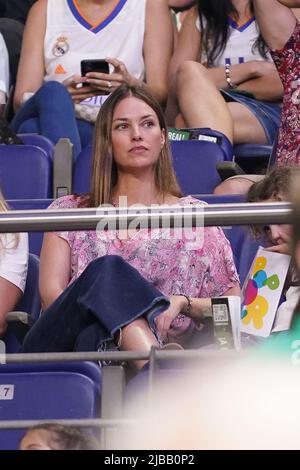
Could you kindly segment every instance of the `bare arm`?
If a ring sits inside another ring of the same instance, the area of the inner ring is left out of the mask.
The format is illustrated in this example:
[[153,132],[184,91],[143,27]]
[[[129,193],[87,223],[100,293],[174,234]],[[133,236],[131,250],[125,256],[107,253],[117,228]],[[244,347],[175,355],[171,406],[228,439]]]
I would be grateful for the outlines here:
[[179,66],[185,61],[191,60],[192,61],[197,61],[200,55],[200,32],[196,26],[196,21],[198,14],[196,8],[192,8],[187,14],[183,22],[178,38],[176,49],[171,60],[169,70],[169,93],[166,114],[169,125],[173,125],[176,116],[179,112],[176,97],[176,76]]
[[280,1],[276,0],[254,0],[254,5],[256,17],[262,34],[266,42],[271,49],[281,49],[290,37],[295,27],[296,22],[296,18],[294,14],[288,6],[297,6],[296,3],[300,6],[300,1],[296,2],[291,0]]
[[169,64],[173,50],[173,27],[172,20],[168,6],[165,0],[156,0],[155,2],[147,0],[144,44],[144,54],[146,78],[146,83],[152,93],[161,104],[165,104],[167,98],[168,88],[168,70]]
[[[172,295],[170,298],[170,305],[168,309],[156,317],[155,321],[159,338],[162,340],[167,340],[168,331],[173,320],[181,313],[183,313],[190,317],[196,324],[200,324],[203,320],[207,311],[209,312],[209,316],[211,316],[211,298],[190,298],[191,303],[191,307],[188,309],[188,302],[186,297],[182,295]],[[222,295],[227,296],[235,295],[240,296],[240,287],[237,282],[234,287],[231,288]]]
[[[191,298],[191,307],[189,315],[195,322],[201,323],[205,314],[205,312],[211,310],[211,299]],[[241,292],[240,287],[237,282],[235,285],[223,294],[223,296],[240,296]],[[184,297],[185,303],[182,310],[184,311],[187,307],[187,301]]]
[[0,338],[4,334],[7,326],[5,318],[7,313],[13,310],[16,305],[20,299],[22,295],[22,291],[15,285],[6,279],[0,276],[0,300],[1,298],[0,307]]
[[[244,63],[231,66],[231,78],[233,83],[236,84],[238,89],[247,91],[253,94],[258,100],[277,101],[281,100],[283,92],[282,84],[274,63],[261,60],[255,60]],[[226,80],[224,67],[214,67],[207,70],[208,75],[217,88],[222,88],[226,89],[228,87]]]
[[278,0],[278,2],[279,2],[283,5],[287,6],[291,8],[296,7],[300,7],[300,0]]
[[282,100],[283,92],[283,86],[279,76],[276,71],[261,77],[244,82],[236,88],[241,90],[245,90],[253,94],[257,100],[261,100],[273,102],[278,102]]
[[46,233],[44,237],[40,261],[40,269],[39,286],[42,305],[43,309],[47,308],[64,290],[67,286],[70,279],[71,251],[67,242],[54,233]]
[[47,0],[38,0],[32,7],[29,13],[24,31],[20,60],[18,70],[14,100],[15,109],[19,108],[22,102],[24,92],[34,92],[38,90],[42,84],[45,73],[44,58],[44,39],[46,24]]

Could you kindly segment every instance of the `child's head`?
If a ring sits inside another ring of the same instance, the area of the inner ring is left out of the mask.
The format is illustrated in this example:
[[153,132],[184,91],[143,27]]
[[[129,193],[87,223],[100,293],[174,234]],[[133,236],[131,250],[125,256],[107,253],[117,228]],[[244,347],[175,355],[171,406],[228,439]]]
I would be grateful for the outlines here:
[[[292,200],[295,187],[295,181],[296,177],[299,177],[300,172],[299,168],[288,166],[284,167],[276,167],[262,180],[252,185],[247,194],[247,202],[289,202]],[[276,245],[280,243],[282,237],[289,236],[291,231],[291,226],[287,224],[278,225],[252,226],[252,228],[256,238],[265,238],[266,241]]]
[[45,424],[37,425],[28,430],[21,440],[19,446],[19,450],[95,450],[99,447],[94,439],[90,436],[82,431],[78,428],[70,426],[65,426],[53,423],[47,423]]

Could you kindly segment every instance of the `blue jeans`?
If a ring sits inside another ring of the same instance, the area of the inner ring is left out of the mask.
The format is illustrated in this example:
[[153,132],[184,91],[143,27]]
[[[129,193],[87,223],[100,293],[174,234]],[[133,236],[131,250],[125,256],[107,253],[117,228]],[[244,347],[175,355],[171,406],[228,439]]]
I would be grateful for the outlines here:
[[60,138],[69,138],[74,146],[74,156],[76,157],[84,147],[92,141],[94,124],[81,120],[75,118],[74,105],[70,94],[64,86],[58,82],[54,81],[50,81],[43,84],[41,88],[26,102],[22,106],[18,111],[14,117],[11,124],[16,133],[37,133],[49,138],[55,145]]
[[104,343],[114,340],[115,334],[123,327],[140,317],[144,317],[148,320],[150,328],[155,332],[155,325],[154,318],[169,307],[169,300],[150,283],[141,276],[138,271],[119,256],[103,256],[91,262],[80,276],[44,311],[25,337],[22,348],[22,352],[34,352],[93,351],[100,349],[106,349]]

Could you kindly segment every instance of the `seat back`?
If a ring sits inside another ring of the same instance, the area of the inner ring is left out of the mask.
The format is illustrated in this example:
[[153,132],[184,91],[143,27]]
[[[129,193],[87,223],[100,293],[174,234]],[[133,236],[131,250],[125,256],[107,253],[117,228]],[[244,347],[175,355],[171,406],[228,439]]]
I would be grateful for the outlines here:
[[[250,231],[250,227],[237,225],[238,226],[228,226],[222,227],[225,235],[231,245],[234,260],[240,279],[241,287],[250,269],[250,268],[258,247],[262,242],[254,239]],[[240,203],[245,201],[245,195],[205,195],[199,195],[198,198],[210,204],[224,204],[224,210],[227,210],[226,203]]]
[[44,150],[39,147],[28,145],[0,145],[0,184],[6,199],[35,199],[50,198],[52,195],[52,163],[51,159]]
[[179,184],[184,195],[197,194],[212,193],[213,189],[222,181],[216,169],[217,162],[224,161],[224,153],[220,146],[212,142],[206,141],[201,141],[192,140],[188,141],[171,141],[171,147],[173,158],[173,164]]
[[224,161],[231,161],[233,158],[233,148],[232,144],[229,140],[225,134],[217,130],[209,128],[189,128],[188,130],[190,134],[190,139],[193,140],[205,141],[213,143],[219,146],[222,150],[224,154]]
[[[97,364],[89,362],[65,362],[61,363],[19,364],[0,365],[0,385],[6,385],[6,399],[1,401],[1,420],[50,420],[65,419],[96,418],[100,417],[101,370]],[[17,448],[19,441],[25,430],[0,430],[0,450],[12,450]]]
[[[220,178],[216,168],[216,163],[225,159],[225,155],[224,151],[220,145],[212,141],[204,141],[191,140],[187,141],[170,141],[173,158],[173,163],[176,175],[182,190],[185,195],[192,194],[207,193],[211,193],[215,186],[221,182]],[[92,157],[92,145],[85,147],[78,156],[74,165],[73,178],[73,192],[79,194],[89,192],[90,188]]]
[[[30,252],[28,262],[28,269],[25,290],[21,299],[14,309],[16,311],[26,312],[32,316],[37,319],[40,313],[41,306],[39,292],[39,257],[31,253]],[[8,353],[15,353],[20,351],[21,344],[15,335],[10,329],[8,323],[8,329],[3,339],[4,339],[7,354]]]
[[[16,199],[12,200],[7,200],[8,205],[11,210],[31,210],[46,209],[53,201],[53,199]],[[41,246],[42,246],[43,236],[44,232],[29,232],[29,251],[35,255],[40,256]]]
[[86,193],[90,191],[91,172],[92,164],[92,145],[88,145],[83,149],[77,157],[73,169],[73,193],[81,194]]
[[239,144],[234,146],[234,158],[236,162],[246,173],[255,173],[264,171],[265,172],[269,164],[270,158],[272,151],[272,145],[254,144]]
[[24,294],[15,309],[17,311],[23,311],[31,314],[37,319],[40,313],[41,303],[40,304],[39,287],[38,288],[39,280],[39,264],[40,262],[39,257],[31,253],[30,252],[28,262],[28,269]]
[[18,134],[18,137],[22,140],[25,145],[29,145],[37,147],[43,149],[50,158],[53,159],[54,153],[54,145],[52,141],[46,137],[42,135],[36,134]]

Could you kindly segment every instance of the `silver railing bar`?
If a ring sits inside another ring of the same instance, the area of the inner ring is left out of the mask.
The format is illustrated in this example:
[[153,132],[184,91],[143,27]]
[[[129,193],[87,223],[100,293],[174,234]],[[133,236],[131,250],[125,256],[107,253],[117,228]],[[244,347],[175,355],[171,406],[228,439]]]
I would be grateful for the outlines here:
[[123,418],[121,419],[107,419],[95,418],[93,419],[63,419],[35,420],[12,420],[0,421],[0,429],[17,429],[26,428],[41,424],[48,423],[52,423],[64,425],[69,426],[92,427],[110,428],[114,427],[127,426],[132,426],[137,424],[141,422],[141,420],[127,419]]
[[140,210],[119,208],[83,209],[69,210],[71,209],[53,210],[10,211],[0,214],[0,232],[41,231],[68,230],[93,230],[100,224],[103,228],[117,229],[136,228],[139,222],[143,228],[149,227],[153,228],[162,227],[178,227],[213,226],[220,225],[224,226],[254,224],[286,224],[291,222],[292,209],[290,204],[284,203],[245,203],[239,204],[203,205],[203,207],[181,206],[173,206]]
[[[113,351],[111,352],[68,352],[46,353],[21,353],[0,355],[4,359],[6,363],[30,363],[35,362],[39,363],[68,361],[72,362],[77,361],[120,361],[147,360],[150,356],[150,351],[142,352],[118,351]],[[228,350],[229,351],[192,349],[188,350],[163,350],[157,349],[155,352],[155,359],[181,359],[185,360],[192,359],[215,359],[234,356],[235,357],[243,355],[247,353],[242,351]],[[1,366],[4,364],[0,364],[0,372],[1,370]]]

